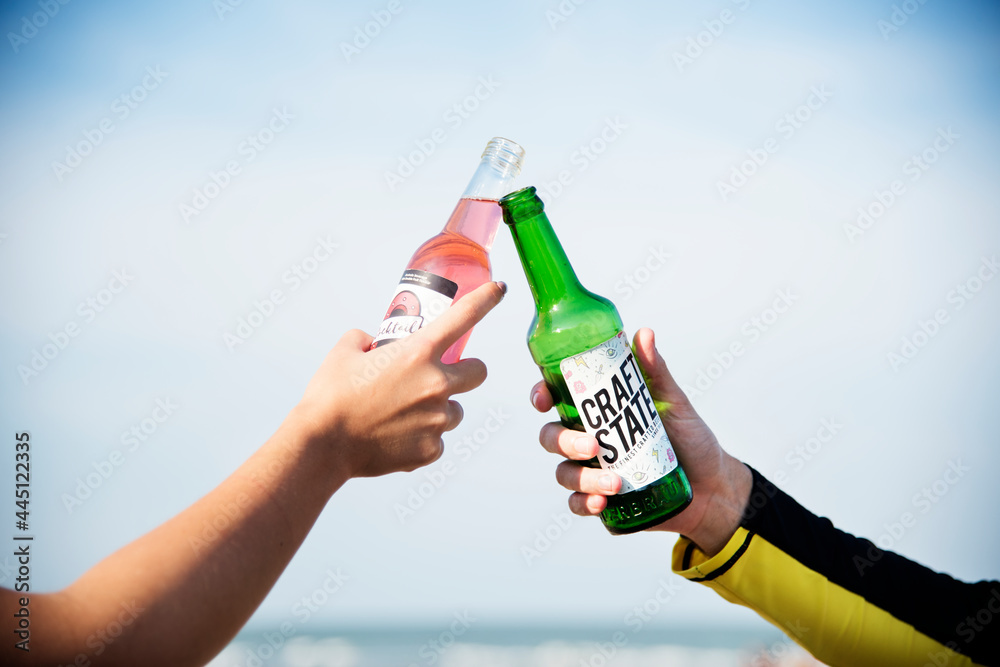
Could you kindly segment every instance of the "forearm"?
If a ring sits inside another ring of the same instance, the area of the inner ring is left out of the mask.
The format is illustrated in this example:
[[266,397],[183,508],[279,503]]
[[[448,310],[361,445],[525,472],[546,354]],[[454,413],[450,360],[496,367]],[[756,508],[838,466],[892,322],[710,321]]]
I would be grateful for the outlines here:
[[[435,461],[443,451],[442,434],[460,424],[463,409],[450,397],[477,388],[486,378],[485,364],[473,358],[443,365],[441,356],[503,298],[504,284],[490,282],[465,295],[432,323],[391,348],[371,349],[372,337],[358,329],[347,332],[328,354],[307,387],[302,399],[275,435],[222,484],[178,516],[105,559],[61,593],[31,596],[31,652],[15,650],[12,642],[0,643],[0,662],[43,665],[202,665],[227,644],[260,604],[307,535],[329,498],[348,478],[414,470]],[[0,613],[13,620],[19,593],[0,588]]]
[[[173,519],[106,558],[60,594],[38,597],[33,612],[39,621],[32,638],[32,652],[37,660],[52,650],[51,658],[69,663],[81,652],[91,657],[103,645],[101,664],[190,665],[203,664],[224,647],[257,608],[305,538],[330,496],[348,478],[347,472],[328,452],[318,451],[293,415],[264,446],[218,487]],[[118,623],[127,627],[109,643],[100,638]],[[48,614],[53,622],[43,622]]]

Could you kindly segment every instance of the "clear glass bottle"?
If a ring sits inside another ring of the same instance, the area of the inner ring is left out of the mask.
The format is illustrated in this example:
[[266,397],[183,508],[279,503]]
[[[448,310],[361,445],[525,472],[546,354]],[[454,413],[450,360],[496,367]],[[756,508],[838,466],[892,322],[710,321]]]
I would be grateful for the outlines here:
[[[523,163],[524,149],[513,141],[495,136],[488,144],[477,169],[443,230],[420,246],[409,261],[371,348],[373,349],[415,332],[435,319],[455,300],[491,279],[492,272],[489,254],[502,217],[498,200],[510,191]],[[470,331],[452,345],[441,358],[446,364],[459,359],[470,335]]]

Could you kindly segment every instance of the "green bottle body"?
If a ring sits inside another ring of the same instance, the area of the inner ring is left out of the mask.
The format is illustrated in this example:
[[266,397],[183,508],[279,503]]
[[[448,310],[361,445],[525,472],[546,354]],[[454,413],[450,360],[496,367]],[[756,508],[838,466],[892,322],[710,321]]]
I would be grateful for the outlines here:
[[[599,454],[586,464],[596,468],[610,467],[629,458],[628,422],[634,437],[641,430],[652,434],[659,419],[637,364],[633,359],[618,311],[610,301],[582,288],[532,188],[526,188],[500,200],[535,301],[536,311],[527,336],[528,347],[547,384],[564,427],[598,434]],[[664,434],[660,442],[667,445],[657,452],[656,468],[630,471],[637,479],[623,480],[623,492],[610,497],[600,519],[611,534],[633,533],[658,524],[682,511],[692,501],[691,487]],[[590,392],[597,386],[608,386],[603,396],[592,396]],[[658,477],[659,464],[675,467]],[[583,415],[577,406],[583,400]],[[634,451],[640,461],[643,451]],[[585,428],[584,419],[592,429]]]

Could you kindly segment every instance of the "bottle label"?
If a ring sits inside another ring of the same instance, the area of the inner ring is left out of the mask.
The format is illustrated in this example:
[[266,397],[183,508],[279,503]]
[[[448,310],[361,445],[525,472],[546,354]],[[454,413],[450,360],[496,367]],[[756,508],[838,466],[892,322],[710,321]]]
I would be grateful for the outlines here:
[[622,479],[621,494],[638,490],[656,481],[676,468],[678,463],[647,386],[632,352],[626,334],[620,331],[616,336],[585,352],[565,359],[560,363],[560,369],[587,433],[596,437],[600,446],[597,457],[602,468],[615,471]]
[[432,273],[414,269],[407,269],[400,280],[384,319],[372,344],[371,349],[410,335],[430,323],[447,310],[453,301],[458,289],[457,283]]

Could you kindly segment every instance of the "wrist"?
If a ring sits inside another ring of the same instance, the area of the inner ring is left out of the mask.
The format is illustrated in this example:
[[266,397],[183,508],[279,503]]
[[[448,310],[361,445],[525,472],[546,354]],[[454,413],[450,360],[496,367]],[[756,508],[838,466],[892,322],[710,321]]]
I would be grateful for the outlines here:
[[738,529],[748,502],[752,486],[752,473],[744,463],[725,453],[722,467],[717,478],[717,482],[711,490],[703,520],[686,536],[697,545],[700,550],[710,557],[715,555],[723,549]]
[[321,478],[330,485],[330,495],[354,475],[355,467],[353,460],[345,454],[340,429],[336,421],[317,419],[315,412],[299,403],[289,414],[280,427],[277,435],[297,449],[304,461],[322,475]]

